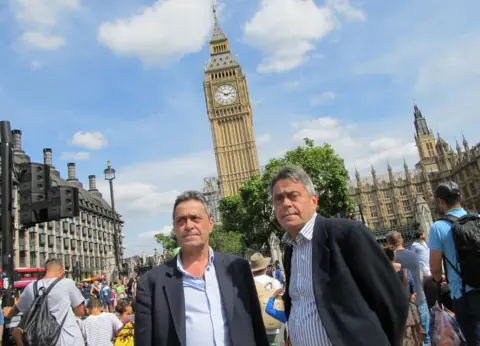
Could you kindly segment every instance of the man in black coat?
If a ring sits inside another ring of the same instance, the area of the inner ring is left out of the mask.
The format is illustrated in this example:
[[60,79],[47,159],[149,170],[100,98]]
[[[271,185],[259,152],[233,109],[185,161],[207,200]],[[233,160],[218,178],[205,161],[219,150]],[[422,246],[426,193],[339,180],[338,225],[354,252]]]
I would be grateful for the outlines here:
[[173,218],[174,228],[181,250],[175,258],[153,269],[141,276],[137,284],[135,315],[135,345],[144,346],[242,346],[251,345],[268,346],[268,342],[256,289],[248,261],[233,255],[213,252],[209,245],[209,235],[213,230],[213,218],[208,214],[206,200],[200,192],[188,191],[178,196],[174,205]]
[[316,214],[318,202],[314,186],[310,178],[300,167],[288,166],[280,169],[272,179],[271,192],[277,220],[286,232],[284,239],[285,243],[284,263],[286,277],[285,308],[288,319],[289,336],[293,346],[373,346],[400,345],[408,311],[408,298],[391,264],[367,227],[359,222],[342,219],[329,219]]

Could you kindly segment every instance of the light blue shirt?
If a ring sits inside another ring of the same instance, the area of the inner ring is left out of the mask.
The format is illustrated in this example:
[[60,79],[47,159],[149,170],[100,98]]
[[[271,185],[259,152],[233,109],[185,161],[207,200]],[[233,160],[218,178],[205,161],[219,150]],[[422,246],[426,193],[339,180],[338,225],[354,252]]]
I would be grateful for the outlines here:
[[430,251],[426,242],[422,240],[416,240],[418,241],[413,242],[411,246],[411,250],[415,252],[419,258],[419,262],[423,276],[431,276],[430,267]]
[[185,302],[186,346],[229,346],[230,342],[226,316],[222,303],[219,287],[213,262],[214,258],[214,251],[209,247],[209,262],[205,270],[204,278],[199,277],[195,277],[185,271],[181,261],[181,251],[177,257],[177,268],[183,275],[183,283]]
[[[432,226],[430,230],[430,249],[441,251],[448,260],[453,264],[458,266],[455,248],[452,233],[452,224],[450,221],[438,220]],[[447,261],[447,274],[451,291],[451,295],[452,299],[459,299],[462,295],[462,280],[455,270],[454,270]],[[456,208],[458,209],[453,209],[447,212],[447,215],[452,215],[457,217],[461,217],[468,213],[462,208]],[[473,289],[467,285],[466,292]]]
[[306,346],[331,346],[331,343],[320,317],[316,303],[313,287],[312,266],[312,239],[314,226],[317,214],[316,214],[305,224],[294,241],[287,232],[284,238],[285,242],[293,247],[289,290],[289,294],[291,298],[292,306],[288,322],[288,329],[291,341],[293,345]]

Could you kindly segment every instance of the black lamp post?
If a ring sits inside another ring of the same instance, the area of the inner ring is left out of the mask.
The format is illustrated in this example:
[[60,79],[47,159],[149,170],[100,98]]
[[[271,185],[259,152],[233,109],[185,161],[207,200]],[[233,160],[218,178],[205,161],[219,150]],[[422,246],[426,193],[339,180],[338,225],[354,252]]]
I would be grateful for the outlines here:
[[115,264],[119,274],[122,269],[120,257],[119,230],[119,222],[117,222],[117,215],[115,209],[114,197],[113,186],[113,181],[116,177],[115,173],[117,172],[111,166],[111,162],[107,160],[107,168],[104,170],[105,180],[109,181],[110,193],[111,198],[112,218],[112,223],[114,231],[113,238],[114,236],[114,246]]

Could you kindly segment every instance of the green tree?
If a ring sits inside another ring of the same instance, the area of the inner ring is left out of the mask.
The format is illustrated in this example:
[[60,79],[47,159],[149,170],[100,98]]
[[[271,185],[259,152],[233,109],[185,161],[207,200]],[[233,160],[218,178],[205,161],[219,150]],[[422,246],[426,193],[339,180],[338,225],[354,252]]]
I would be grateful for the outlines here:
[[238,196],[227,197],[221,200],[219,206],[222,224],[225,229],[243,233],[246,247],[259,247],[267,243],[269,235],[273,232],[280,236],[284,233],[276,220],[270,194],[270,183],[273,176],[280,167],[287,165],[296,165],[302,167],[311,178],[319,198],[318,212],[325,216],[335,216],[340,213],[346,213],[351,210],[353,204],[348,192],[349,179],[348,172],[345,168],[343,159],[338,156],[330,145],[316,146],[313,140],[305,138],[305,145],[289,151],[282,158],[272,159],[266,166],[262,176],[254,175],[248,180],[243,183]]
[[172,229],[170,233],[167,235],[165,235],[161,233],[157,234],[154,236],[157,242],[161,245],[163,249],[163,253],[167,259],[173,257],[173,250],[178,247],[177,242],[176,235],[173,229]]
[[241,254],[242,250],[242,234],[238,232],[234,231],[226,230],[222,227],[216,224],[213,231],[210,235],[210,245],[214,251],[218,251],[220,252]]
[[[231,253],[242,253],[242,234],[238,232],[230,230],[226,231],[219,225],[215,225],[213,232],[210,235],[210,246],[216,251]],[[155,237],[156,241],[162,246],[166,259],[173,257],[173,250],[179,246],[176,237],[174,230],[173,230],[167,235],[161,234],[156,234]]]

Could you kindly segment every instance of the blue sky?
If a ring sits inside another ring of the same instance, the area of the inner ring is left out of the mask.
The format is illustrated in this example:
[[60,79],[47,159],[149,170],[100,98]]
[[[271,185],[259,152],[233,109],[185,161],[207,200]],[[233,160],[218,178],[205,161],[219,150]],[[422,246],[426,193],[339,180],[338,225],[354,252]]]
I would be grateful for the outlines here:
[[[23,147],[34,161],[42,161],[42,148],[52,147],[55,165],[65,176],[67,162],[76,161],[78,178],[88,187],[87,175],[95,174],[104,196],[109,199],[102,173],[107,160],[111,160],[119,178],[115,181],[118,210],[124,217],[128,256],[143,251],[151,253],[155,246],[152,234],[170,227],[172,201],[184,189],[200,189],[204,177],[215,175],[216,169],[202,86],[204,63],[209,58],[208,39],[213,25],[210,0],[103,0],[10,0],[0,6],[0,107],[2,117],[23,131]],[[248,78],[261,164],[298,144],[305,135],[321,143],[330,142],[344,158],[350,171],[355,165],[366,175],[373,163],[379,173],[386,169],[386,159],[399,170],[404,158],[413,166],[417,159],[413,139],[413,101],[418,103],[431,128],[452,144],[464,134],[472,145],[480,140],[477,127],[480,104],[480,23],[477,19],[480,3],[473,0],[458,2],[432,0],[392,2],[373,0],[226,0],[219,2],[219,19]]]

